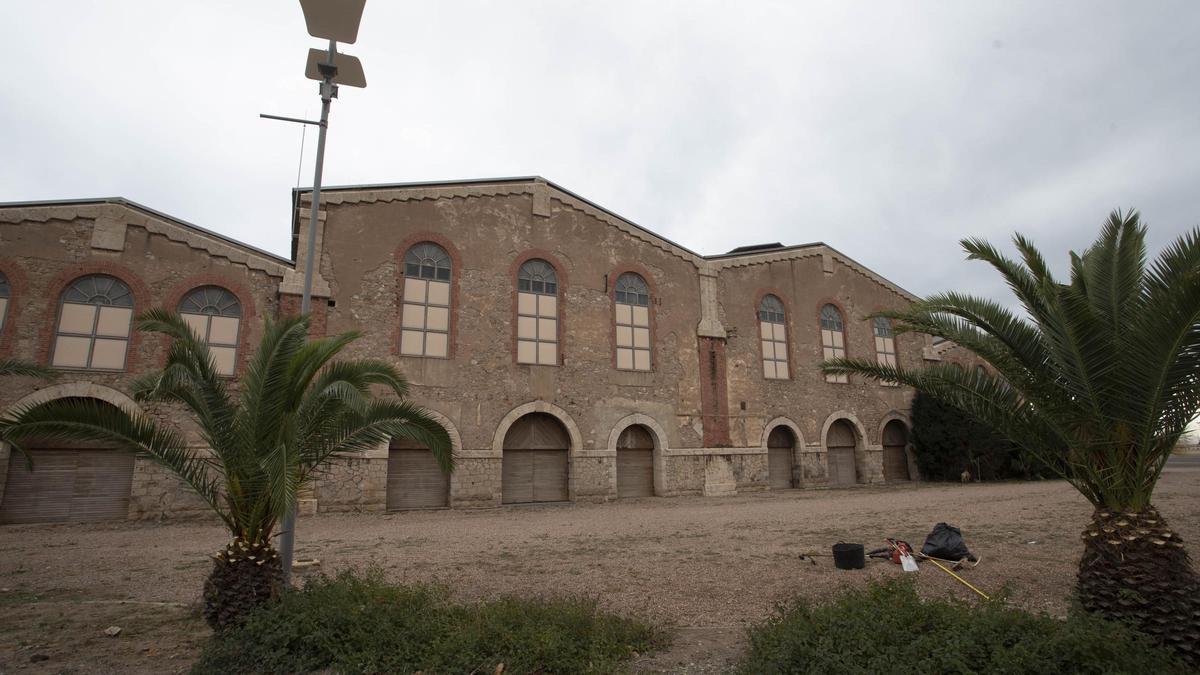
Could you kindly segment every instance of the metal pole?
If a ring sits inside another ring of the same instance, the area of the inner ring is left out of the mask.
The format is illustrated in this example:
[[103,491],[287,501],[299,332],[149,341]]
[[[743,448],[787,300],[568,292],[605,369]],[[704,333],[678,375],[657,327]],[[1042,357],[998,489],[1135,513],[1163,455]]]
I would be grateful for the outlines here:
[[[322,102],[311,209],[307,238],[304,283],[301,304],[301,314],[308,315],[311,308],[311,297],[319,203],[322,180],[324,153],[331,101],[336,95],[336,88],[332,80],[335,73],[333,66],[336,50],[336,41],[330,40],[329,44],[327,66],[323,73],[324,79],[320,86],[320,93]],[[297,504],[294,500],[282,523],[279,551],[281,558],[284,584],[290,586],[294,549]]]

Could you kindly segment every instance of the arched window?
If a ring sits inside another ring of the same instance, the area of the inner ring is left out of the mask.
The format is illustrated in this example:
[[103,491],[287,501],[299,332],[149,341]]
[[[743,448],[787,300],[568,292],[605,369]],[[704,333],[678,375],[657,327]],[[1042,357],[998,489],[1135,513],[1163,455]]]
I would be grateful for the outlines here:
[[767,295],[762,298],[758,311],[764,377],[768,379],[789,379],[788,356],[788,348],[785,319],[785,311],[782,301],[774,295]]
[[9,299],[11,295],[11,288],[7,277],[0,271],[0,334],[2,334],[5,324]]
[[650,371],[651,365],[650,324],[649,311],[650,297],[649,288],[644,278],[635,273],[627,272],[618,277],[615,288],[616,360],[618,369],[629,370]]
[[450,257],[442,247],[425,241],[410,248],[405,257],[405,263],[400,352],[404,356],[448,357],[449,348],[450,297],[452,268]]
[[[875,346],[877,354],[877,360],[879,364],[893,367],[897,365],[894,333],[890,321],[883,317],[875,317],[874,322]],[[882,386],[898,386],[898,383],[889,381],[881,381]]]
[[[839,309],[834,304],[827,304],[821,309],[820,322],[823,351],[823,359],[845,358],[845,342],[843,318]],[[849,377],[845,374],[827,374],[825,378],[827,382],[838,383],[847,383]]]
[[194,288],[180,302],[178,310],[183,320],[191,326],[199,338],[207,343],[213,356],[218,374],[232,376],[236,370],[238,341],[242,311],[239,300],[227,289],[213,285]]
[[533,259],[524,263],[520,268],[517,281],[518,291],[517,330],[517,362],[526,364],[558,365],[558,283],[555,269],[544,260]]
[[130,289],[123,281],[111,276],[98,274],[77,278],[62,294],[51,363],[53,367],[107,370],[121,370],[125,368],[135,300]]

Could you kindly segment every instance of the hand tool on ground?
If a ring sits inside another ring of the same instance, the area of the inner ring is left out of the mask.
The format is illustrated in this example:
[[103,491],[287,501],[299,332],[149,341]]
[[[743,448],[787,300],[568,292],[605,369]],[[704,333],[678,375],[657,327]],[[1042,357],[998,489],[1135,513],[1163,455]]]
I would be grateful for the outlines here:
[[887,542],[892,551],[892,556],[893,562],[900,564],[905,572],[914,572],[919,571],[916,561],[912,554],[911,546],[906,542],[889,538],[888,537]]
[[939,568],[973,591],[978,594],[986,600],[990,600],[990,597],[982,591],[975,587],[953,571],[946,567],[935,559],[931,558],[925,558],[928,560]]

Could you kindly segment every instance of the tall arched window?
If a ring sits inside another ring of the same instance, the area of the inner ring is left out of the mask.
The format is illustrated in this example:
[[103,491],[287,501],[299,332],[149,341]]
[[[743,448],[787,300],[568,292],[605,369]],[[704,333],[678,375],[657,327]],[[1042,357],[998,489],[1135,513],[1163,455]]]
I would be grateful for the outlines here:
[[[834,304],[827,304],[821,310],[820,319],[823,353],[823,359],[845,358],[845,349],[844,322],[840,311]],[[848,383],[848,376],[844,374],[827,374],[825,378],[827,382],[838,383]]]
[[517,362],[526,364],[558,365],[558,283],[555,269],[544,260],[533,259],[524,263],[520,268],[517,281],[518,291],[517,326]]
[[773,295],[767,295],[762,298],[758,311],[764,377],[768,379],[789,379],[785,308],[781,300]]
[[648,285],[644,278],[635,273],[625,272],[618,277],[615,287],[616,361],[617,369],[647,371],[651,369],[650,320],[649,314],[650,294]]
[[213,356],[218,374],[232,376],[236,370],[238,341],[242,311],[239,300],[227,289],[213,285],[194,288],[181,300],[178,310],[181,316],[193,329],[199,338],[207,343]]
[[[894,333],[890,321],[883,317],[876,317],[873,322],[875,338],[875,344],[877,355],[878,364],[894,367],[897,365]],[[898,386],[898,382],[882,381],[879,383],[885,386]]]
[[400,350],[402,355],[447,358],[449,350],[450,297],[452,268],[450,257],[442,247],[429,241],[413,246],[405,255],[405,267]]
[[53,367],[110,370],[121,370],[125,368],[135,300],[130,289],[123,281],[111,276],[98,274],[75,279],[62,295],[51,362]]
[[9,300],[11,294],[11,288],[7,277],[0,271],[0,333],[1,335],[5,325]]

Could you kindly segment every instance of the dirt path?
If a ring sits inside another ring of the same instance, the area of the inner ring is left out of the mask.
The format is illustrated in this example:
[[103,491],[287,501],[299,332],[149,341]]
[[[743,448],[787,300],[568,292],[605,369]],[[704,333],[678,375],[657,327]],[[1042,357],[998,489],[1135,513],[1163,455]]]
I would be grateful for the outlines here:
[[[451,585],[464,600],[507,594],[581,594],[597,597],[605,608],[674,626],[678,637],[672,650],[638,661],[639,669],[662,672],[718,672],[737,656],[745,625],[768,616],[775,602],[793,594],[822,597],[842,585],[900,573],[894,565],[873,562],[862,572],[837,571],[826,558],[815,566],[797,560],[801,552],[825,552],[839,539],[880,546],[885,536],[900,536],[918,545],[934,523],[945,520],[962,528],[969,545],[985,560],[968,578],[989,592],[1008,588],[1015,601],[1028,608],[1060,613],[1065,610],[1080,549],[1078,535],[1090,512],[1087,503],[1062,482],[985,485],[920,485],[828,491],[788,491],[719,498],[648,499],[612,504],[515,507],[483,511],[440,511],[369,515],[324,515],[300,521],[297,556],[320,558],[324,571],[375,565],[399,581],[435,581]],[[185,669],[207,633],[195,610],[209,555],[226,541],[220,528],[208,523],[124,523],[100,526],[9,526],[0,530],[0,672],[169,672]],[[1160,485],[1155,502],[1195,553],[1200,536],[1200,466],[1168,470]],[[922,592],[967,597],[971,592],[932,568],[918,573]],[[122,634],[112,639],[102,632],[110,625],[122,626]]]

